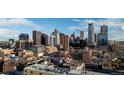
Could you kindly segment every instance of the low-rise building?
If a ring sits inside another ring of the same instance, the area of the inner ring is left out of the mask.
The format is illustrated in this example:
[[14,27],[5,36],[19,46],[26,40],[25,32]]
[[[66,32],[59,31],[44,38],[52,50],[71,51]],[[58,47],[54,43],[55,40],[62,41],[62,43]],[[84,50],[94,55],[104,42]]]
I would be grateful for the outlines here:
[[51,46],[46,46],[45,51],[46,52],[49,54],[53,53],[58,52],[58,51],[57,47]]
[[68,75],[81,75],[83,71],[81,70],[70,70],[68,73]]
[[86,48],[85,48],[82,55],[84,63],[85,62],[86,63],[90,63],[92,58],[92,51],[90,49]]
[[23,73],[25,75],[59,75],[59,73],[56,73],[55,69],[52,65],[50,66],[49,66],[45,64],[36,64],[38,63],[34,64],[24,68]]
[[45,46],[34,46],[33,49],[34,54],[36,57],[40,57],[43,56],[45,50]]

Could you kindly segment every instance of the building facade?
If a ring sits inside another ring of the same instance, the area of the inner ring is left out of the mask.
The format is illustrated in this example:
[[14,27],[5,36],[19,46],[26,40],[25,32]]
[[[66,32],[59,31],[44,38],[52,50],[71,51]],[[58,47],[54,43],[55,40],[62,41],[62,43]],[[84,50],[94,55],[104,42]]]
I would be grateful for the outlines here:
[[42,32],[41,39],[41,44],[44,45],[48,45],[49,43],[48,39],[49,41],[49,39],[48,35],[43,33]]
[[82,57],[83,61],[86,63],[90,63],[92,58],[92,51],[90,49],[86,48],[83,50]]
[[69,36],[62,33],[60,33],[60,43],[63,47],[65,49],[69,50],[69,43],[70,39],[69,41]]
[[34,47],[36,45],[41,45],[41,32],[39,31],[33,31],[33,43]]
[[107,45],[108,43],[108,26],[104,25],[102,25],[100,29],[100,33],[98,33],[97,39],[98,45]]
[[84,39],[84,31],[80,31],[80,38],[81,40]]
[[94,25],[95,24],[92,23],[88,24],[88,46],[94,46],[95,41],[94,36],[95,35],[94,32]]
[[55,36],[55,45],[60,45],[60,34],[56,28],[55,31],[51,34]]
[[55,36],[54,35],[50,35],[50,45],[53,46],[55,45]]
[[25,33],[21,33],[19,36],[19,48],[22,49],[28,49],[29,45],[29,34]]

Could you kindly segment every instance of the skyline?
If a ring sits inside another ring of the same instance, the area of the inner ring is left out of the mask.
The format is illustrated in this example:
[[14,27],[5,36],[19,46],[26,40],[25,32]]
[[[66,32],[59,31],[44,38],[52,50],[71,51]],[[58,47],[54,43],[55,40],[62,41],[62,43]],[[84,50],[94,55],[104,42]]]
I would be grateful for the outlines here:
[[70,36],[75,31],[78,36],[80,31],[85,31],[85,37],[87,37],[88,23],[93,22],[94,24],[96,34],[100,32],[100,26],[104,24],[108,26],[108,30],[109,40],[114,40],[123,41],[124,39],[123,34],[124,36],[124,18],[1,18],[0,21],[0,41],[5,41],[11,38],[18,40],[18,37],[20,33],[28,33],[30,37],[31,40],[32,38],[32,32],[33,30],[37,30],[47,34],[49,35],[53,32],[55,28],[59,30],[58,31],[66,34]]

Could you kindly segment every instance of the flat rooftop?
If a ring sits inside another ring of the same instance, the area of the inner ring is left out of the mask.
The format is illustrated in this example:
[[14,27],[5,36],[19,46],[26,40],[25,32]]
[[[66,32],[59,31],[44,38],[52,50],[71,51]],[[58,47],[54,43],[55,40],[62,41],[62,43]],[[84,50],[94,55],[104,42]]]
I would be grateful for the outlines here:
[[36,64],[38,63],[34,64],[24,68],[25,69],[36,70],[40,72],[47,72],[49,74],[47,75],[52,74],[59,74],[61,73],[56,73],[56,71],[54,67],[43,64]]

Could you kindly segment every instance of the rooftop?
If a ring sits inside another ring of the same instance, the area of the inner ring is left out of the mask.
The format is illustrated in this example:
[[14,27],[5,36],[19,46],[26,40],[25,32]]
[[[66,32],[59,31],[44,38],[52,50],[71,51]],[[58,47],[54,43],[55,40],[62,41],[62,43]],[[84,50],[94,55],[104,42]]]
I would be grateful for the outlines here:
[[82,71],[83,70],[71,70],[67,73],[70,75],[81,75]]
[[50,66],[43,64],[36,64],[38,63],[31,65],[27,67],[25,67],[25,69],[38,70],[36,71],[43,72],[47,72],[49,76],[49,73],[55,74],[59,74],[56,69],[56,67],[55,69],[52,65]]

